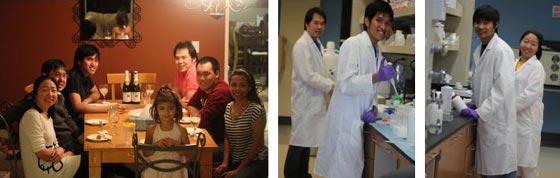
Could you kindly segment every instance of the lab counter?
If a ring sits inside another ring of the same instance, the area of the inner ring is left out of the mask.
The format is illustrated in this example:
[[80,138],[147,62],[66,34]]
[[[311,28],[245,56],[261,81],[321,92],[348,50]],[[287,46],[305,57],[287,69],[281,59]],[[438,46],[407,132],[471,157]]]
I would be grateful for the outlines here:
[[426,152],[425,156],[426,174],[428,178],[436,177],[471,177],[474,173],[475,136],[476,134],[475,120],[470,118],[461,117],[456,110],[453,114],[454,119],[450,122],[443,122],[442,132],[439,134],[428,134],[426,141]]
[[382,175],[395,170],[408,167],[414,165],[414,142],[409,143],[404,139],[396,137],[389,124],[372,123],[368,123],[364,125],[364,148],[365,162],[363,176],[369,178],[373,177],[376,178]]
[[448,138],[460,129],[467,125],[468,124],[475,122],[475,119],[460,116],[459,112],[455,110],[453,113],[453,121],[449,122],[443,122],[443,126],[442,131],[440,134],[428,134],[428,136],[425,142],[426,146],[426,151],[430,150],[440,143]]

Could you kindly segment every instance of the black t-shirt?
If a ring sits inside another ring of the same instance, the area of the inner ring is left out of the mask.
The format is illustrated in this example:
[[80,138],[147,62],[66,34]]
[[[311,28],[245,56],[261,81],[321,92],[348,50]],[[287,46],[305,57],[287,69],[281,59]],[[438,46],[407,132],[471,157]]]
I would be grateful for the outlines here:
[[83,113],[77,113],[74,109],[70,100],[69,93],[76,93],[80,95],[82,101],[89,96],[89,92],[95,85],[91,77],[87,76],[87,77],[79,70],[74,68],[69,71],[66,88],[62,92],[66,99],[65,103],[70,115],[75,119],[77,125],[83,130]]

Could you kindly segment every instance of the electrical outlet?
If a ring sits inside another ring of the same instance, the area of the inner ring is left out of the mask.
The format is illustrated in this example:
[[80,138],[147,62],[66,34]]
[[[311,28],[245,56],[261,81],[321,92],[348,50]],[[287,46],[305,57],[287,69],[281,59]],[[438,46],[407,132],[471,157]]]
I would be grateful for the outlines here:
[[560,5],[553,5],[552,8],[552,18],[560,18]]

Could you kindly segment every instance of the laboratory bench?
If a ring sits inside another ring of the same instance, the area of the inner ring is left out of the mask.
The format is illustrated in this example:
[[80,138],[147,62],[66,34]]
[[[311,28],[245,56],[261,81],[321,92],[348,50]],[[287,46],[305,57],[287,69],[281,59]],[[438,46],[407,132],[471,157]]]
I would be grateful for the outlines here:
[[414,165],[414,140],[411,144],[405,139],[396,137],[389,124],[375,123],[366,123],[364,126],[364,142],[365,162],[363,176],[369,178],[373,177],[376,178],[384,174],[401,168],[405,168]]
[[462,117],[455,109],[452,122],[444,122],[441,134],[428,134],[425,141],[426,145],[425,164],[427,177],[432,178],[443,178],[452,177],[456,178],[465,177],[472,177],[474,173],[475,138],[476,134],[475,120],[470,118]]

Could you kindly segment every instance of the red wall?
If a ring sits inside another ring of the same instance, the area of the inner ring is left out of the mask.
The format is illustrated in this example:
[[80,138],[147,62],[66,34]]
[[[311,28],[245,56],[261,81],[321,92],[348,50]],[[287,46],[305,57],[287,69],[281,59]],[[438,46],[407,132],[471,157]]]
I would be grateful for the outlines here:
[[[78,31],[78,25],[72,21],[72,8],[77,1],[59,0],[45,0],[43,1],[16,1],[0,2],[0,87],[0,100],[7,100],[15,103],[24,96],[23,88],[32,82],[40,73],[40,67],[43,61],[49,58],[61,58],[69,67],[73,66],[73,57],[77,44],[72,42],[72,35]],[[174,46],[178,41],[187,40],[193,40],[200,41],[200,56],[213,56],[220,60],[222,70],[223,69],[225,36],[225,17],[216,20],[203,11],[186,9],[183,5],[184,1],[176,0],[165,0],[161,1],[147,0],[140,0],[136,2],[141,8],[141,20],[135,27],[142,37],[142,41],[131,49],[121,42],[112,48],[100,48],[101,56],[100,66],[93,78],[97,84],[105,83],[105,73],[122,72],[127,69],[142,72],[156,72],[158,76],[156,86],[172,82],[175,69],[172,54]],[[224,76],[222,71],[220,76]]]

